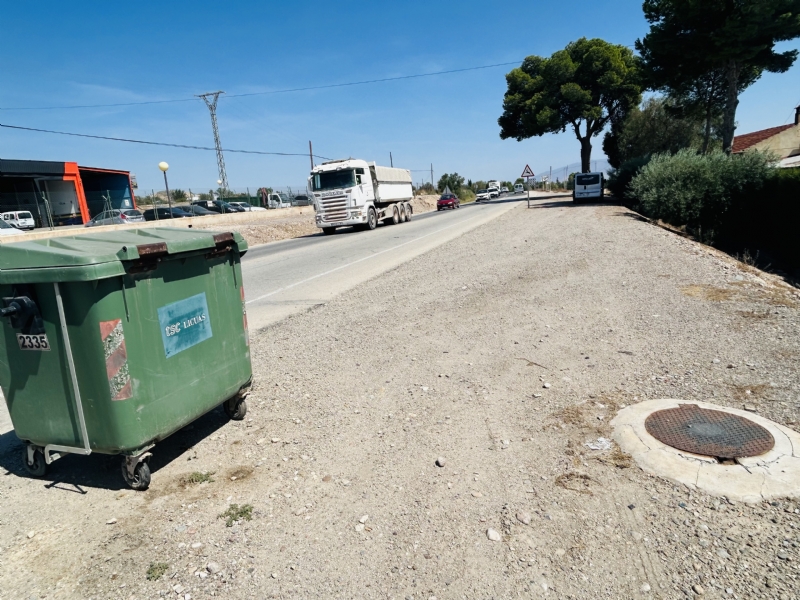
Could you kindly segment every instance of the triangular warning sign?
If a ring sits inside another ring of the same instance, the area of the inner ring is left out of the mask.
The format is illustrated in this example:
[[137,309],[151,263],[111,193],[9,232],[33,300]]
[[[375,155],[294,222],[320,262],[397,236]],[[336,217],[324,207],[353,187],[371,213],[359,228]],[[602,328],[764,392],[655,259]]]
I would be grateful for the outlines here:
[[530,167],[526,165],[522,173],[521,177],[526,178],[531,178],[535,176],[533,172]]

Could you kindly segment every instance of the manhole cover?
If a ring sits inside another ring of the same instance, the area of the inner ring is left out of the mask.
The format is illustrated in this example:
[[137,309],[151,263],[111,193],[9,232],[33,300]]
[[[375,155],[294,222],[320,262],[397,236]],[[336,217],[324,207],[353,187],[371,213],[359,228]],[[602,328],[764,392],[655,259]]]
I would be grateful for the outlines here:
[[683,404],[676,408],[657,411],[649,415],[645,421],[645,427],[648,433],[660,441],[677,449],[702,455],[730,459],[741,457],[758,456],[772,449],[774,445],[774,438],[768,430],[752,421],[737,415],[715,410],[703,409],[693,404]]

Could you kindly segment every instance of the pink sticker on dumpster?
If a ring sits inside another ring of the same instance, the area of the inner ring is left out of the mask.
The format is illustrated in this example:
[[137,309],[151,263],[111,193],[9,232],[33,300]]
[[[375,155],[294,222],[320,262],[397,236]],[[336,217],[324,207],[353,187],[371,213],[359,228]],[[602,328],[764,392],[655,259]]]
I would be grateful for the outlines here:
[[107,376],[112,400],[122,400],[132,398],[132,388],[128,368],[126,347],[121,319],[100,322],[100,331],[104,349],[104,355],[106,363]]

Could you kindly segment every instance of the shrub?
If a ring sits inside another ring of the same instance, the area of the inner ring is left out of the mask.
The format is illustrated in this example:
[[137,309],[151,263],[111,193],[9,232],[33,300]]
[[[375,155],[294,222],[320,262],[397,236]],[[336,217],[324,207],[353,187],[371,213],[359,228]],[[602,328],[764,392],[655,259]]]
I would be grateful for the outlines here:
[[649,217],[659,219],[676,226],[686,226],[686,230],[703,241],[712,242],[731,211],[737,206],[747,202],[748,196],[757,192],[762,188],[773,168],[774,157],[766,153],[752,152],[730,156],[721,152],[699,155],[696,151],[685,149],[673,155],[663,154],[654,155],[651,159],[631,181],[628,192],[629,199],[638,201],[641,211]]
[[476,197],[476,195],[470,188],[466,187],[461,187],[456,193],[456,194],[461,202],[466,203],[474,201]]
[[630,184],[633,179],[650,160],[651,156],[646,156],[634,158],[621,164],[619,168],[609,171],[609,177],[607,181],[607,187],[612,194],[617,198],[621,200],[627,199]]

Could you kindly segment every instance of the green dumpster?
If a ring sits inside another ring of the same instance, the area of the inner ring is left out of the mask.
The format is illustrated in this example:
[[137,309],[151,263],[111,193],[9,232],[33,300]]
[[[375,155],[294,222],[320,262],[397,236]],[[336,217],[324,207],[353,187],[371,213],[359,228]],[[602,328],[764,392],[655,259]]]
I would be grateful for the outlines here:
[[146,489],[151,479],[148,463],[153,445],[221,404],[230,418],[243,419],[252,375],[240,258],[248,246],[239,234],[156,228],[54,238],[0,246],[0,311],[2,327],[0,342],[0,381],[17,437],[25,442],[24,463],[33,476],[43,476],[48,465],[66,453],[89,454],[93,452],[124,455],[122,470],[126,482],[135,489]]

